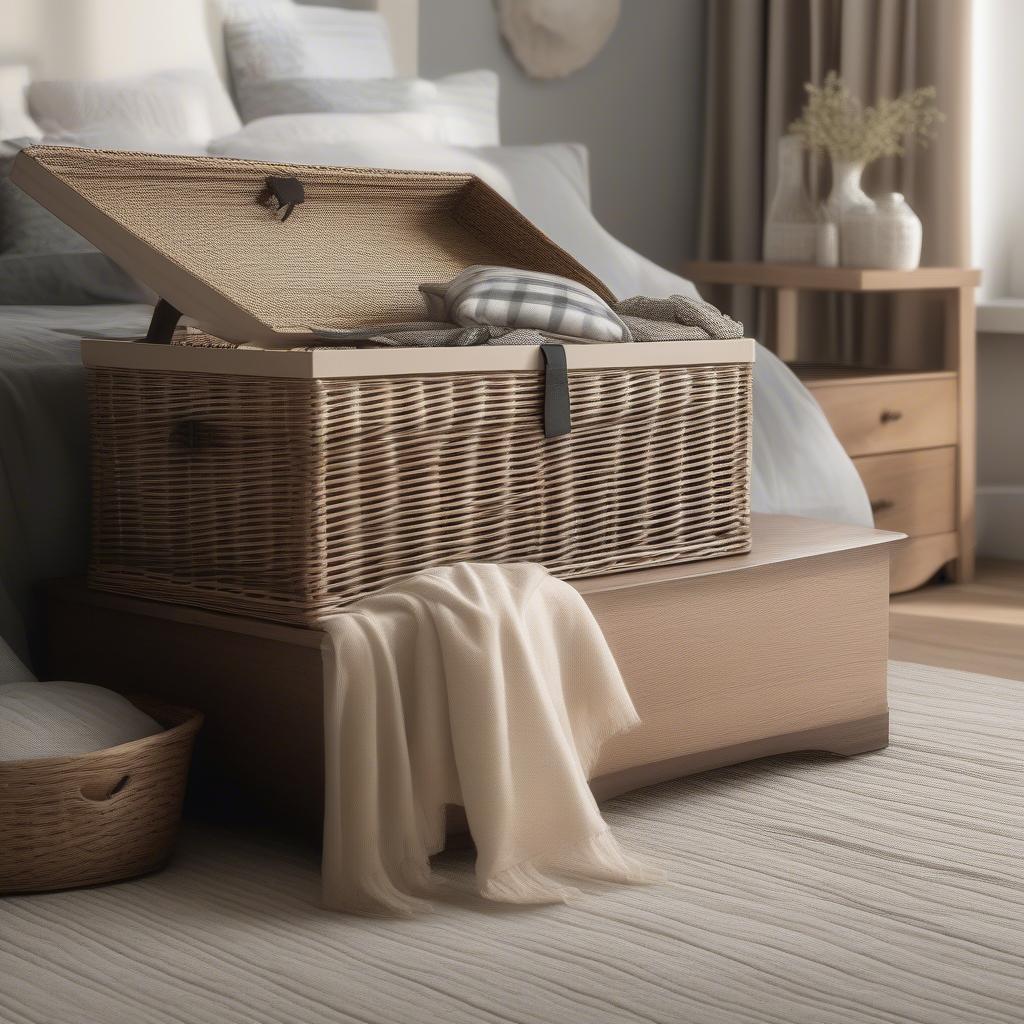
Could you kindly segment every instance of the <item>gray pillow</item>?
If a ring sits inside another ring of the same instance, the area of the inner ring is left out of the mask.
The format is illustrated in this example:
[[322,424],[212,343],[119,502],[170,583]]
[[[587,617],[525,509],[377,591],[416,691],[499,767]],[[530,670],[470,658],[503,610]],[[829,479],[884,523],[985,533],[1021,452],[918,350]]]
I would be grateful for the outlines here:
[[72,305],[108,302],[149,302],[153,296],[89,243],[11,182],[9,176],[14,159],[27,140],[0,143],[0,305]]
[[294,77],[292,78],[253,81],[238,87],[239,106],[246,123],[265,117],[310,113],[378,113],[416,110],[422,103],[417,89],[418,79],[349,80],[326,78]]

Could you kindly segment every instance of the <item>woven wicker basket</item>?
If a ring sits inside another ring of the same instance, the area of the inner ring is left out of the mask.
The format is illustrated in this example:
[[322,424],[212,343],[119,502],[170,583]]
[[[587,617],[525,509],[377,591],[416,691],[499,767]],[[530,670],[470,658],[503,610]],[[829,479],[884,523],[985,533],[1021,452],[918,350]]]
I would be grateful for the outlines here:
[[0,763],[0,893],[54,890],[122,880],[155,870],[168,859],[177,833],[193,743],[203,719],[199,713],[140,699],[133,702],[168,728],[162,733],[86,755]]
[[[572,432],[555,438],[544,436],[545,374],[536,348],[357,350],[308,349],[316,331],[421,318],[418,283],[449,278],[472,263],[503,264],[566,275],[613,299],[606,287],[479,180],[467,175],[297,167],[205,158],[157,157],[36,146],[21,153],[11,178],[144,280],[168,301],[164,311],[186,310],[209,334],[199,345],[169,345],[169,327],[154,320],[148,344],[86,340],[82,348],[90,379],[94,499],[91,583],[99,588],[306,625],[386,583],[432,565],[460,561],[535,561],[568,578],[745,552],[750,546],[751,340],[564,346]],[[263,205],[267,183],[289,175],[302,182],[305,199],[285,221]],[[208,336],[246,345],[217,345]]]
[[567,578],[736,553],[749,549],[750,366],[740,365],[600,370],[570,374],[573,432],[550,441],[538,427],[542,387],[537,373],[455,374],[398,379],[330,379],[300,380],[94,368],[90,372],[93,455],[93,586],[294,623],[309,623],[394,579],[434,564],[458,561],[536,561]]

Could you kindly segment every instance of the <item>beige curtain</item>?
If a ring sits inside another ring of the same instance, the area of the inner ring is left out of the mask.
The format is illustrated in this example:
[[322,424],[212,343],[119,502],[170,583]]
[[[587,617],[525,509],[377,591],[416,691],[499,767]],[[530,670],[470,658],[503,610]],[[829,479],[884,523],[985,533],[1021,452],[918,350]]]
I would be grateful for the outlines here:
[[[917,86],[933,84],[946,119],[928,148],[910,149],[904,157],[877,161],[865,173],[864,186],[867,192],[902,191],[924,223],[923,265],[966,265],[969,257],[969,158],[970,0],[709,0],[709,59],[699,248],[702,259],[759,260],[764,216],[774,188],[776,143],[803,106],[805,81],[820,82],[829,70],[835,70],[866,104]],[[913,368],[939,365],[941,357],[941,310],[936,302],[914,297],[832,297],[804,295],[801,310],[801,359]],[[713,297],[767,344],[766,297],[737,289]],[[830,185],[827,160],[817,160],[810,166],[811,197],[824,198]]]

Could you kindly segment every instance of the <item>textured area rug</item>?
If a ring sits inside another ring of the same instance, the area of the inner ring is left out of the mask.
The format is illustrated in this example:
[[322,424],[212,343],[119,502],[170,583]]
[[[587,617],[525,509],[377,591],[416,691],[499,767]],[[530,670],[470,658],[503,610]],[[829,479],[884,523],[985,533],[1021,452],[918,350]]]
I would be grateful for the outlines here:
[[159,875],[111,887],[0,901],[0,1020],[7,1024],[213,1024],[423,1024],[660,1022],[810,1024],[905,1022],[964,1024],[1022,1021],[1024,997],[1024,684],[901,663],[891,669],[892,745],[885,751],[849,759],[797,754],[721,770],[629,795],[605,805],[606,815],[623,842],[664,866],[669,880],[652,887],[594,889],[573,906],[513,909],[486,904],[466,893],[472,869],[468,853],[444,854],[438,867],[454,895],[433,914],[407,922],[348,918],[320,910],[317,852],[292,843],[203,826],[188,827],[173,865]]

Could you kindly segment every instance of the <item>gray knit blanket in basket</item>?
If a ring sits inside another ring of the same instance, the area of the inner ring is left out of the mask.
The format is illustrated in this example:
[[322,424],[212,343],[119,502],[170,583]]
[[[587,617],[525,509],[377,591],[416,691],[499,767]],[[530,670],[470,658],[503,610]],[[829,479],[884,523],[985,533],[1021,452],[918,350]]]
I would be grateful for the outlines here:
[[[398,347],[462,347],[486,345],[539,345],[561,340],[571,343],[581,343],[579,338],[560,339],[558,335],[533,329],[481,325],[461,326],[435,321],[421,321],[344,331],[319,330],[315,333],[326,341],[342,347],[369,346]],[[628,327],[634,342],[645,342],[743,338],[743,327],[709,303],[679,295],[661,299],[638,296],[618,302],[611,307]]]

